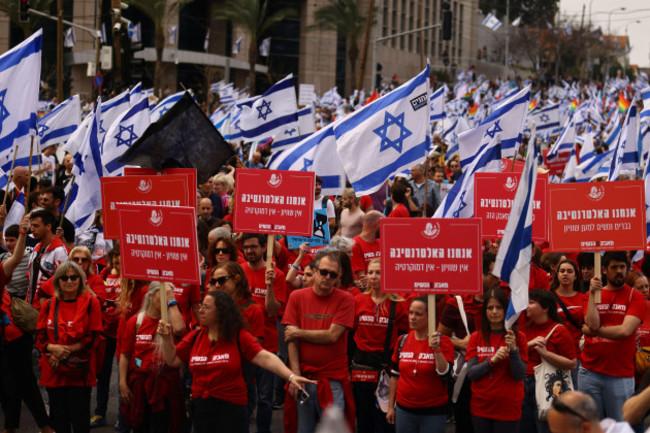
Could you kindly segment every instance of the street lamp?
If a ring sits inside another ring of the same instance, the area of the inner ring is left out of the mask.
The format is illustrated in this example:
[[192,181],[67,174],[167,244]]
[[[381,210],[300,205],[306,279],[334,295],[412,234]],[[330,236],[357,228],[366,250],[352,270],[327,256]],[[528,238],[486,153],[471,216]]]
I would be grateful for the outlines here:
[[626,24],[625,27],[625,33],[627,36],[628,32],[628,26],[632,24],[642,23],[641,22],[640,20],[634,20],[636,21],[631,21]]
[[[611,38],[611,15],[616,12],[625,11],[626,9],[625,7],[621,7],[612,10],[608,12],[608,41],[609,43],[609,38]],[[606,71],[606,79],[609,79],[609,56],[607,56]]]

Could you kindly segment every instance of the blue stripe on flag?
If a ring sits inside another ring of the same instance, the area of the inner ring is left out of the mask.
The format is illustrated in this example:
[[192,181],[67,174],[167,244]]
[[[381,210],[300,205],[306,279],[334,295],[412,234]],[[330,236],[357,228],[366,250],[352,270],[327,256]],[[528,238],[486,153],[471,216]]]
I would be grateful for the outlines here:
[[4,56],[1,63],[0,61],[0,73],[15,66],[19,64],[23,60],[29,56],[40,53],[42,48],[42,34],[33,40],[33,43],[26,44],[16,51],[2,55]]
[[242,129],[242,136],[246,138],[256,137],[266,132],[274,129],[280,126],[284,125],[293,121],[297,123],[298,117],[296,112],[291,114],[276,118],[272,121],[263,124],[254,129],[243,131]]
[[44,135],[40,140],[40,142],[45,142],[49,140],[56,139],[56,138],[68,135],[72,133],[77,129],[77,125],[73,125],[65,127],[58,129],[57,129],[48,134]]

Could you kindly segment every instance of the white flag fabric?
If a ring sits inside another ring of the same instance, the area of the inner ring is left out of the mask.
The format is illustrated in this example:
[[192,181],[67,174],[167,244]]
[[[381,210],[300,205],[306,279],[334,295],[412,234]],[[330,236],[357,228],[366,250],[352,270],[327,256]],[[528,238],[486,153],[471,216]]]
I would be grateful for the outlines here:
[[4,224],[5,227],[9,227],[16,224],[19,224],[21,219],[25,212],[25,197],[24,192],[22,189],[12,204],[10,209],[5,219]]
[[243,37],[241,36],[235,40],[232,47],[232,54],[239,54],[241,50],[241,48]]
[[559,116],[560,108],[560,104],[558,103],[530,112],[527,118],[528,127],[532,129],[532,124],[534,123],[537,131],[540,136],[544,135],[548,132],[555,134],[560,128]]
[[178,27],[176,26],[172,26],[168,28],[168,36],[167,40],[169,44],[176,45],[178,44]]
[[354,112],[334,126],[338,154],[353,188],[358,196],[373,193],[383,186],[385,181],[395,174],[402,172],[415,164],[422,162],[430,149],[431,143],[429,113],[429,64],[421,73],[395,90]]
[[303,140],[308,137],[316,131],[315,119],[312,107],[307,107],[299,110],[298,113],[299,129],[301,140]]
[[518,27],[520,25],[522,16],[521,15],[515,19],[511,24],[514,27]]
[[643,101],[643,105],[644,107],[640,114],[640,119],[642,120],[646,119],[650,119],[650,87],[645,87],[641,92],[641,96]]
[[109,128],[104,137],[101,148],[101,158],[104,169],[104,176],[118,176],[123,175],[123,171],[124,165],[116,161],[142,134],[150,125],[150,117],[147,99],[141,99],[139,103],[122,113],[113,123]]
[[69,29],[64,32],[64,47],[69,48],[73,48],[76,44],[76,38],[75,31],[74,27],[70,27]]
[[638,120],[636,104],[633,103],[628,110],[626,117],[624,126],[621,133],[613,156],[609,174],[609,181],[614,181],[619,180],[621,173],[634,174],[639,166],[639,162],[637,142],[637,124]]
[[203,48],[205,52],[208,52],[210,43],[210,29],[208,29],[205,36],[204,41]]
[[491,13],[488,13],[488,14],[482,22],[482,25],[487,27],[494,31],[501,27],[502,23],[498,18]]
[[142,41],[141,30],[141,23],[138,23],[133,26],[131,38],[130,38],[132,43],[139,43]]
[[164,99],[155,106],[151,113],[151,123],[155,122],[175,104],[182,97],[185,92],[183,91],[171,95]]
[[270,51],[271,37],[266,37],[261,43],[259,47],[259,55],[264,57],[268,57],[270,53]]
[[574,146],[575,148],[576,136],[576,132],[575,123],[572,117],[570,117],[565,124],[562,132],[547,154],[547,160],[551,161],[557,158],[562,154],[569,153]]
[[562,175],[561,182],[563,183],[576,182],[576,172],[578,165],[576,150],[575,145],[571,150],[569,157],[565,166],[564,171]]
[[445,112],[444,108],[445,104],[446,96],[449,90],[446,84],[442,84],[444,85],[432,93],[430,99],[430,120],[431,122],[439,120],[445,118]]
[[47,114],[39,119],[37,123],[37,128],[40,144],[40,149],[42,150],[54,144],[65,143],[68,139],[77,129],[81,121],[81,111],[79,95],[74,95],[57,106]]

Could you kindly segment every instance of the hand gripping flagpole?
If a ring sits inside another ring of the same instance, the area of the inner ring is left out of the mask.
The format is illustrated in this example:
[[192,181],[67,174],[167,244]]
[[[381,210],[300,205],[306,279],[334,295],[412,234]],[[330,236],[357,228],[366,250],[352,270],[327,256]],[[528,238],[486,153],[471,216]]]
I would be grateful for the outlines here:
[[18,149],[18,145],[16,145],[14,151],[14,152],[10,173],[6,187],[2,205],[4,206],[6,203],[7,198],[8,194],[9,186],[11,184],[13,177],[13,173]]

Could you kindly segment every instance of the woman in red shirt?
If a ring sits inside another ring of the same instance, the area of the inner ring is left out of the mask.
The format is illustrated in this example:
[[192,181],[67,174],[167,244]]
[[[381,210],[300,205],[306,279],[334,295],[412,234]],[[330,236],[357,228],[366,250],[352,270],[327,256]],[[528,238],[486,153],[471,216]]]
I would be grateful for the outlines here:
[[554,294],[546,290],[536,289],[529,292],[529,303],[525,313],[530,321],[523,330],[526,336],[528,349],[528,360],[524,385],[525,391],[521,420],[520,431],[541,433],[549,431],[547,420],[539,420],[535,390],[535,383],[534,368],[544,359],[559,370],[575,370],[577,363],[577,354],[573,338],[558,315],[558,308]]
[[[81,267],[85,274],[87,287],[90,291],[90,293],[98,298],[102,305],[106,297],[105,288],[105,284],[102,278],[95,273],[94,265],[92,263],[92,256],[88,248],[83,246],[76,246],[70,251],[68,260],[74,262]],[[52,286],[53,277],[43,283],[41,287],[41,291],[52,297],[54,293],[53,284]]]
[[[161,307],[160,290],[164,290],[161,282],[152,282],[148,287],[142,309],[128,320],[120,337],[119,382],[121,401],[121,409],[131,427],[138,433],[179,431],[183,410],[182,391],[178,369],[166,367],[158,351],[159,338],[156,334],[161,316]],[[183,334],[186,328],[182,315],[174,298],[173,286],[167,283],[164,287],[166,289],[168,317],[175,334]]]
[[56,295],[45,303],[40,310],[36,334],[36,346],[41,354],[39,365],[41,372],[40,384],[46,387],[49,396],[51,425],[56,432],[89,432],[90,404],[91,388],[96,382],[95,344],[97,336],[102,329],[101,318],[101,309],[99,301],[86,290],[86,279],[84,271],[73,262],[67,261],[59,265],[53,277],[53,285]]
[[[367,289],[365,293],[355,296],[355,318],[354,349],[352,354],[351,377],[352,387],[355,403],[358,433],[373,433],[377,431],[387,431],[386,418],[384,413],[377,407],[375,394],[380,372],[389,366],[391,350],[395,345],[399,330],[408,331],[408,315],[406,303],[401,298],[381,292],[381,263],[379,257],[369,261],[367,276]],[[392,334],[387,335],[389,326]]]
[[[208,264],[210,268],[207,275],[211,275],[215,268],[220,264],[231,261],[238,262],[239,254],[236,244],[231,238],[223,237],[218,237],[215,242],[210,244],[208,248]],[[205,288],[208,289],[208,280],[206,277]]]
[[475,433],[516,433],[518,429],[524,395],[523,381],[525,373],[527,357],[526,342],[524,334],[516,330],[506,330],[505,316],[509,303],[508,297],[502,289],[496,288],[488,291],[484,296],[481,318],[481,329],[472,333],[469,339],[466,353],[467,367],[467,379],[471,381],[471,414]]
[[426,432],[433,433],[441,433],[445,431],[448,394],[445,376],[450,373],[454,357],[453,346],[449,337],[438,333],[428,336],[427,332],[428,318],[427,297],[421,296],[413,299],[409,311],[409,321],[410,333],[397,339],[393,354],[388,409],[386,416],[388,423],[395,424],[396,433]]
[[247,407],[247,390],[244,382],[242,363],[247,361],[273,372],[285,380],[302,389],[305,383],[316,383],[291,372],[277,356],[263,349],[255,338],[246,329],[240,309],[230,295],[221,291],[212,291],[205,296],[201,308],[201,318],[202,328],[192,331],[174,348],[169,325],[160,323],[157,331],[162,337],[162,350],[164,359],[168,366],[177,367],[187,363],[193,378],[191,391],[192,397],[192,406],[191,413],[194,429],[197,433],[228,432],[248,432]]

